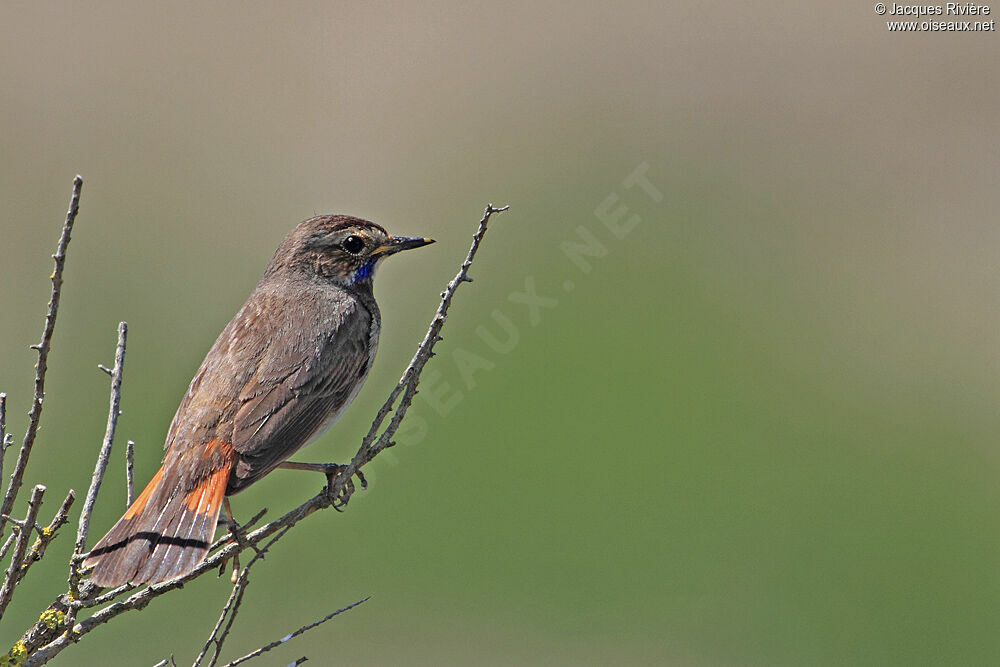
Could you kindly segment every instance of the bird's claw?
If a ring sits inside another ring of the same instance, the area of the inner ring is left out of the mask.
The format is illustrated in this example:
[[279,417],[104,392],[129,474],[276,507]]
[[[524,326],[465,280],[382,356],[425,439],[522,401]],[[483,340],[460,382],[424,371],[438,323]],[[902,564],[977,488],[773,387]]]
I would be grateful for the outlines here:
[[[240,525],[231,517],[220,517],[219,521],[225,524],[229,532],[229,540],[238,545],[239,549],[234,553],[232,559],[233,567],[233,571],[230,579],[234,585],[237,583],[240,566],[239,554],[246,549],[252,549],[261,560],[265,559],[265,553],[256,544],[249,542],[246,538],[246,532],[245,527]],[[224,561],[220,564],[219,573],[220,578],[225,570],[228,561]],[[259,515],[248,523],[256,521]]]
[[246,533],[243,526],[239,525],[235,520],[231,520],[223,517],[222,520],[226,525],[229,531],[230,540],[235,543],[240,547],[240,551],[247,549],[252,549],[262,559],[266,558],[264,552],[255,544],[246,540]]
[[324,471],[327,478],[326,493],[334,509],[339,512],[343,511],[356,489],[353,479],[356,475],[363,489],[367,489],[367,481],[360,470],[356,470],[343,481],[341,488],[337,490],[336,479],[349,468],[345,465],[335,464],[329,464]]

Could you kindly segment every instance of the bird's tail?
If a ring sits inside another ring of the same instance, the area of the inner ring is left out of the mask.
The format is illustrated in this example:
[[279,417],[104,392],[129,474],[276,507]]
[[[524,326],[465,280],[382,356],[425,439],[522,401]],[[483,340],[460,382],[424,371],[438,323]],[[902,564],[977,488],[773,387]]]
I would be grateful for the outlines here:
[[84,568],[94,568],[88,577],[95,583],[104,587],[117,586],[129,582],[134,584],[155,583],[186,574],[195,568],[205,557],[213,538],[232,463],[225,463],[223,467],[204,476],[193,484],[178,473],[165,473],[162,466],[122,517],[89,553],[83,564]]

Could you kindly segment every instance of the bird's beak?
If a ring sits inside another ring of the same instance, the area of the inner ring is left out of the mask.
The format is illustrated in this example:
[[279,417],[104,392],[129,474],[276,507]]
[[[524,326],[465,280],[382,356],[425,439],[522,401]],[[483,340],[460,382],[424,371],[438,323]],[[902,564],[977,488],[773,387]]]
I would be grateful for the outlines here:
[[375,255],[387,256],[405,250],[421,247],[436,242],[432,239],[420,237],[401,237],[398,236],[390,238],[387,242],[376,249],[372,254]]

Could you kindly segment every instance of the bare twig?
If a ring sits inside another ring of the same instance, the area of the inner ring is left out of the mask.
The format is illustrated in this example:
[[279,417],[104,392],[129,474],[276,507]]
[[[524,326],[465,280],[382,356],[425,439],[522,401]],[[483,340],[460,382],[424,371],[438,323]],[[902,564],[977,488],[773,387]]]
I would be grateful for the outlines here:
[[[66,251],[78,211],[83,182],[78,174],[73,181],[73,189],[69,207],[56,251],[53,255],[54,268],[50,277],[52,285],[51,294],[40,343],[32,348],[38,352],[34,385],[34,393],[29,416],[29,422],[2,505],[0,505],[0,515],[9,515],[21,486],[24,474],[37,433],[41,416],[48,357],[61,295],[62,277],[66,256]],[[7,520],[0,518],[0,535],[2,535]]]
[[8,444],[6,429],[6,402],[7,394],[0,392],[0,483],[2,483],[2,478],[5,455]]
[[70,591],[77,591],[79,576],[77,568],[80,555],[85,551],[91,513],[108,465],[120,410],[121,386],[127,335],[127,322],[119,322],[114,366],[111,377],[110,403],[105,435],[79,521],[74,552],[70,567]]
[[198,667],[207,654],[209,648],[214,644],[213,654],[208,667],[214,667],[217,663],[223,644],[230,631],[241,606],[244,595],[249,583],[249,571],[254,564],[263,559],[268,549],[291,528],[286,528],[281,531],[265,545],[257,551],[255,555],[240,572],[229,598],[225,604],[218,620],[203,648],[191,666]]
[[[3,465],[6,452],[14,443],[14,438],[12,434],[6,433],[0,443],[0,475],[2,475],[3,469]],[[2,530],[0,530],[0,534],[2,534]]]
[[206,656],[210,648],[215,643],[213,655],[209,664],[211,667],[215,665],[226,637],[231,628],[242,601],[248,582],[241,576],[235,584],[218,620],[205,644],[193,663],[191,667],[198,667]]
[[[330,613],[324,617],[302,627],[276,641],[273,642],[226,664],[224,667],[233,667],[256,657],[285,643],[309,630],[310,630],[326,622],[338,615],[358,606],[370,599],[370,596]],[[301,658],[293,664],[301,664],[304,658]]]
[[24,521],[17,527],[18,535],[11,558],[10,564],[6,572],[3,583],[0,587],[0,619],[12,597],[14,588],[23,576],[25,569],[23,565],[29,542],[32,535],[32,528],[35,524],[46,487],[42,485],[36,485],[33,489]]
[[129,583],[123,584],[104,593],[95,597],[92,595],[100,590],[96,585],[84,592],[90,582],[85,582],[80,586],[81,593],[80,597],[72,601],[72,605],[74,609],[95,607],[111,601],[123,594],[130,591],[134,590],[139,586]]
[[[333,484],[292,510],[245,535],[242,544],[231,541],[212,554],[189,573],[181,577],[135,590],[128,597],[109,604],[82,621],[75,622],[72,615],[79,609],[97,605],[96,600],[108,601],[134,588],[130,586],[123,586],[100,596],[100,588],[86,582],[81,583],[79,594],[70,597],[65,593],[49,606],[50,610],[69,611],[66,625],[57,631],[47,632],[37,624],[28,630],[22,639],[29,655],[23,663],[24,667],[43,665],[67,647],[101,625],[126,612],[143,609],[153,600],[223,565],[245,548],[254,547],[270,536],[281,533],[268,543],[268,547],[299,522],[319,510],[329,508],[349,494],[348,481],[380,452],[389,446],[415,394],[422,370],[432,356],[454,294],[460,284],[471,281],[468,271],[485,234],[490,217],[509,208],[487,205],[468,254],[454,279],[450,281],[441,295],[441,301],[424,338],[399,382],[379,411],[372,426],[351,462],[340,470],[333,479]],[[254,657],[360,603],[336,611],[312,625],[306,626],[278,642],[230,663],[234,665]],[[240,593],[234,589],[235,594],[223,609],[223,614],[207,644],[222,636],[225,614],[229,613],[230,626],[232,622],[231,610],[237,607]],[[379,430],[391,413],[389,423],[379,435]]]
[[75,492],[71,489],[54,517],[48,526],[42,529],[39,537],[33,545],[31,550],[27,555],[22,566],[21,578],[23,579],[30,567],[36,562],[41,560],[49,543],[55,538],[59,529],[68,522],[68,513],[75,500]]
[[127,497],[126,508],[130,507],[134,501],[134,441],[128,439],[126,449],[126,469]]
[[18,534],[17,530],[12,532],[0,547],[0,561],[5,556],[10,546],[12,545]]

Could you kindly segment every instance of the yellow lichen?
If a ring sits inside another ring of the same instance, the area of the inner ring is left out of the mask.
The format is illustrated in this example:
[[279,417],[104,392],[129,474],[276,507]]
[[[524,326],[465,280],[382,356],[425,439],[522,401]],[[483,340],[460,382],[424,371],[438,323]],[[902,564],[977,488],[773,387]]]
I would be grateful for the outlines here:
[[44,611],[40,616],[40,621],[46,625],[51,630],[53,630],[62,623],[65,617],[65,613],[64,612],[49,608]]
[[24,660],[28,657],[28,653],[27,649],[22,641],[18,641],[11,649],[7,655],[0,657],[0,667],[16,667],[22,664]]

